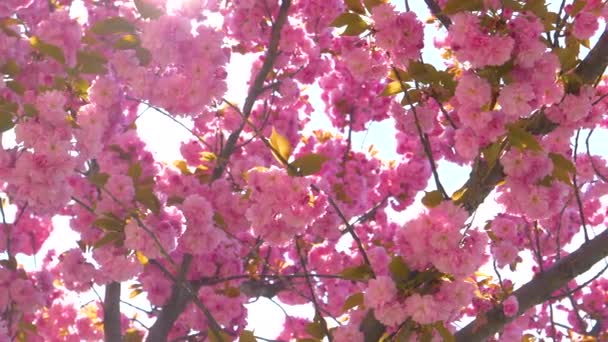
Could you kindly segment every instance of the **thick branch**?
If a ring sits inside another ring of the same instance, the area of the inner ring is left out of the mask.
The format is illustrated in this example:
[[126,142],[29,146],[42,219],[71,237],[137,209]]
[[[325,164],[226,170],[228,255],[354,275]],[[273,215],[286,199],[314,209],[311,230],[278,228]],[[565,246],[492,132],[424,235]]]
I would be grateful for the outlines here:
[[[499,162],[494,163],[494,165],[489,165],[481,160],[473,169],[470,177],[463,187],[468,189],[459,202],[471,213],[480,205],[499,182],[503,180],[505,175]],[[597,43],[581,63],[576,68],[575,72],[585,84],[593,83],[601,76],[608,65],[608,30],[605,30]],[[544,114],[543,110],[539,110],[526,121],[526,129],[531,133],[537,135],[548,134],[559,126],[555,123],[551,122]]]
[[249,118],[255,102],[260,94],[264,91],[264,83],[267,77],[273,69],[274,62],[279,54],[279,45],[281,30],[284,25],[287,21],[287,16],[289,8],[291,4],[291,0],[283,0],[280,7],[278,15],[272,28],[268,50],[262,66],[249,90],[249,92],[245,101],[242,112],[243,116],[241,125],[233,132],[229,136],[225,146],[220,153],[218,159],[218,163],[213,172],[212,180],[220,178],[227,164],[230,157],[234,151],[237,141]]
[[575,252],[561,259],[549,269],[538,275],[532,280],[514,292],[519,304],[519,310],[516,316],[510,317],[504,316],[502,305],[497,306],[484,314],[483,324],[476,320],[457,332],[455,336],[457,341],[467,342],[482,341],[491,336],[520,315],[537,304],[550,299],[552,293],[564,286],[571,280],[587,271],[595,264],[608,255],[608,229],[595,238],[585,243]]
[[577,67],[575,73],[582,78],[583,83],[594,83],[598,77],[602,75],[608,65],[608,27],[600,37],[597,43],[582,62]]
[[105,286],[105,296],[103,306],[104,311],[103,318],[104,342],[120,342],[122,339],[121,331],[120,306],[121,284],[118,282],[111,282]]
[[[594,264],[608,255],[608,231],[603,233],[595,239],[586,243],[580,247],[578,251],[567,257],[562,259],[553,267],[524,286],[516,292],[519,301],[520,313],[546,300],[553,291],[564,285],[570,280],[584,272]],[[473,213],[499,182],[503,180],[505,176],[499,161],[491,165],[481,160],[472,168],[471,176],[463,187],[467,189],[459,202],[469,213]],[[595,46],[574,71],[583,83],[595,83],[598,78],[602,76],[608,64],[608,30],[605,30]],[[483,336],[489,336],[500,330],[507,323],[513,319],[503,316],[501,306],[497,306],[486,314],[487,321],[474,321],[462,330],[457,333],[458,341],[470,341],[483,340]],[[531,133],[537,135],[547,134],[554,130],[558,125],[548,120],[541,109],[528,119],[525,127]]]
[[173,285],[171,297],[163,307],[158,317],[153,325],[150,329],[147,342],[161,342],[166,341],[171,328],[179,316],[185,309],[191,297],[187,289],[181,282],[184,281],[191,262],[191,256],[187,255],[184,258],[180,272],[176,280]]

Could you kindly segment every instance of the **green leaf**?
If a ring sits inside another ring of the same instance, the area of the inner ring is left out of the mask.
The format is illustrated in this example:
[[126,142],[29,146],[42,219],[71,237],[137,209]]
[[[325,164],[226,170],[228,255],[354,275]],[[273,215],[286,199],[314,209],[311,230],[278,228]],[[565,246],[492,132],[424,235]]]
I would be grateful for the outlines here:
[[348,204],[349,204],[353,203],[353,199],[347,194],[343,184],[339,183],[335,183],[332,187],[332,189],[336,195],[336,199],[337,199]]
[[521,339],[521,342],[536,342],[537,340],[535,336],[531,334],[524,334]]
[[413,105],[419,102],[422,98],[423,93],[421,89],[409,89],[406,93],[407,95],[403,97],[402,101],[401,102],[402,105]]
[[576,168],[573,162],[561,154],[557,153],[552,153],[552,152],[548,154],[554,165],[554,167],[558,167],[563,169],[570,173],[574,174],[576,172]]
[[321,323],[313,322],[307,324],[306,328],[306,332],[311,335],[311,336],[320,340],[324,338],[325,336],[325,332],[323,327]]
[[0,111],[7,112],[13,114],[17,112],[18,108],[18,104],[13,102],[2,100],[4,99],[0,98]]
[[137,162],[130,165],[127,173],[134,181],[135,182],[141,177],[143,172],[141,164],[138,162]]
[[31,46],[37,51],[54,59],[60,63],[65,65],[65,59],[63,51],[60,47],[52,44],[46,43],[36,36],[32,36],[29,41]]
[[130,328],[126,330],[123,340],[125,342],[141,342],[143,341],[144,333],[134,328]]
[[348,280],[357,281],[364,281],[373,278],[373,271],[370,266],[366,264],[361,265],[344,269],[338,274],[343,278]]
[[227,229],[227,227],[228,227],[224,218],[220,213],[216,211],[213,215],[213,220],[215,225],[223,230]]
[[4,132],[9,130],[13,128],[15,124],[13,121],[13,116],[10,112],[3,110],[0,107],[0,132]]
[[140,289],[135,289],[130,292],[129,295],[129,299],[132,299],[136,297],[140,294],[143,293],[143,289],[139,288]]
[[10,18],[6,18],[0,19],[0,30],[1,30],[8,36],[19,38],[22,36],[10,27],[12,26],[23,25],[22,21],[18,19],[8,17]]
[[548,2],[544,0],[527,0],[523,8],[520,12],[529,11],[536,15],[542,21],[543,25],[545,31],[549,31],[555,29],[555,24],[558,18],[558,14],[554,12],[549,11],[547,6]]
[[257,340],[254,335],[252,331],[246,330],[244,330],[241,334],[239,338],[239,342],[256,342]]
[[136,200],[154,213],[155,214],[159,214],[161,206],[160,202],[153,192],[153,186],[149,184],[142,185],[136,186],[135,197]]
[[291,163],[290,164],[290,168],[288,168],[288,174],[292,176],[307,176],[318,173],[321,169],[324,163],[330,159],[323,155],[314,153],[310,153],[298,158]]
[[514,11],[520,12],[523,11],[523,7],[518,1],[514,0],[502,0],[502,4],[505,9],[510,9]]
[[358,14],[347,12],[341,14],[333,20],[330,24],[331,27],[341,27],[349,25],[358,21],[363,21],[363,19]]
[[28,117],[34,117],[38,116],[39,112],[38,111],[34,105],[30,103],[27,103],[23,104],[23,114]]
[[570,16],[573,17],[577,15],[585,6],[588,1],[586,0],[575,0],[572,4],[570,11]]
[[422,201],[422,202],[425,206],[429,208],[433,208],[439,205],[443,201],[443,197],[442,193],[438,190],[433,190],[435,191],[425,192],[424,198],[423,196]]
[[70,84],[72,88],[78,96],[82,99],[86,101],[88,101],[88,89],[90,88],[90,84],[86,79],[79,77],[78,78],[71,80]]
[[373,8],[380,5],[388,2],[388,0],[363,0],[364,3],[369,12],[371,13]]
[[38,331],[36,325],[32,323],[31,323],[23,320],[19,322],[18,327],[19,330],[26,330],[35,333]]
[[580,50],[580,43],[577,39],[572,36],[568,36],[566,39],[566,46],[563,48],[557,48],[552,51],[558,56],[563,71],[567,71],[575,67],[578,63],[578,58]]
[[92,173],[94,174],[89,174],[87,177],[89,181],[90,182],[100,188],[104,187],[110,177],[110,175],[106,173]]
[[138,11],[143,18],[150,19],[156,19],[163,15],[163,11],[160,9],[144,0],[134,0],[134,3]]
[[139,45],[136,49],[136,57],[138,58],[140,66],[146,66],[150,63],[152,59],[152,55],[150,51],[140,46]]
[[131,49],[135,48],[140,45],[140,41],[138,37],[132,34],[127,34],[122,36],[114,43],[113,47],[116,49],[122,50]]
[[483,0],[448,0],[443,8],[442,13],[448,15],[453,14],[464,11],[478,11],[483,9]]
[[359,330],[363,332],[364,336],[364,341],[379,341],[385,332],[386,328],[383,324],[376,319],[373,313],[373,310],[369,310],[364,318],[360,324],[360,328]]
[[344,2],[347,8],[351,11],[361,14],[365,14],[365,9],[362,4],[361,1],[362,0],[344,0]]
[[420,342],[431,342],[433,337],[432,330],[430,326],[424,326],[421,332],[419,339]]
[[17,261],[14,256],[13,258],[12,256],[7,259],[0,260],[0,265],[4,267],[5,268],[12,270],[16,270],[18,265]]
[[410,341],[411,336],[414,331],[412,325],[411,320],[408,320],[399,330],[395,336],[394,342],[395,341]]
[[465,187],[462,187],[454,192],[451,197],[451,200],[454,201],[455,204],[461,204],[461,200],[465,199],[464,198],[465,193],[469,190],[468,189],[465,185]]
[[341,27],[346,26],[346,28],[342,34],[348,36],[357,36],[366,31],[370,27],[361,16],[357,14],[348,12],[340,14],[329,26],[336,27]]
[[445,327],[443,322],[439,322],[435,324],[435,328],[444,341],[442,342],[454,342],[456,341],[454,335]]
[[146,265],[149,263],[149,259],[140,251],[136,251],[135,253],[136,257],[140,264],[145,266]]
[[26,89],[25,88],[21,83],[15,80],[5,81],[6,86],[14,92],[20,95],[22,95],[24,94]]
[[181,171],[182,175],[191,175],[192,173],[189,169],[186,161],[184,160],[177,160],[173,162],[173,164],[177,169]]
[[230,335],[223,331],[211,330],[208,333],[208,340],[211,342],[229,342],[233,341],[233,339]]
[[99,53],[91,51],[77,51],[77,68],[80,73],[87,74],[106,74],[107,72],[106,66],[107,60],[104,56]]
[[0,69],[1,72],[12,77],[13,77],[17,76],[20,72],[20,68],[18,64],[13,59],[9,59]]
[[388,83],[385,87],[380,96],[391,96],[403,92],[405,89],[400,81],[395,81]]
[[523,150],[542,151],[542,148],[536,139],[533,135],[522,128],[517,126],[511,126],[508,128],[508,132],[507,136],[510,143],[515,147],[523,151]]
[[90,31],[99,35],[107,35],[119,33],[133,33],[137,30],[134,25],[126,19],[121,17],[111,17],[95,23],[92,27]]
[[553,169],[552,176],[557,179],[569,185],[573,185],[571,176],[576,173],[576,168],[572,161],[568,159],[561,154],[557,153],[549,153],[549,156],[553,163]]
[[351,309],[355,307],[360,306],[364,304],[364,295],[362,292],[358,292],[349,296],[345,301],[342,307],[342,312],[346,312]]
[[495,165],[498,160],[500,152],[501,152],[501,142],[497,141],[485,147],[482,151],[483,156],[490,169]]
[[97,218],[92,225],[107,231],[113,231],[120,232],[124,231],[125,223],[121,220],[113,216],[105,215],[104,216]]
[[405,283],[409,278],[410,272],[409,268],[402,258],[401,256],[394,256],[389,264],[389,268],[391,275],[392,279],[398,284]]
[[278,161],[282,164],[288,161],[292,151],[291,145],[288,139],[277,132],[273,126],[269,142],[273,149],[272,153]]
[[111,232],[106,233],[103,237],[96,242],[94,243],[93,247],[95,248],[99,248],[108,244],[122,240],[124,236],[122,232],[109,231]]
[[174,206],[183,203],[185,199],[183,197],[179,196],[171,196],[167,199],[166,204],[168,206]]
[[410,61],[407,71],[411,78],[425,84],[430,84],[434,82],[439,80],[439,76],[438,72],[434,66],[430,64],[424,63],[417,61]]

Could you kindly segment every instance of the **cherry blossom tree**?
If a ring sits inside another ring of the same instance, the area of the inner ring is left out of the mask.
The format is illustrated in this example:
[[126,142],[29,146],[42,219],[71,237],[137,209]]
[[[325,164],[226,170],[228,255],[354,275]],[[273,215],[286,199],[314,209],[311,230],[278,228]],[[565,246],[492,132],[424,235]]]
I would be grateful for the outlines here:
[[[608,61],[607,1],[596,0],[559,1],[551,6],[544,0],[424,0],[432,18],[383,0],[3,0],[0,4],[0,125],[3,136],[0,158],[1,199],[0,260],[0,341],[359,341],[533,341],[537,339],[601,341],[608,339],[608,231],[606,225],[608,166],[604,157],[591,149],[590,135],[607,128],[608,84],[604,74]],[[173,164],[159,162],[141,138],[137,127],[152,111],[167,117],[183,130],[183,142]],[[251,314],[245,305],[263,296],[281,305],[308,304],[314,311],[314,318],[286,317],[278,337],[259,336],[246,325]],[[397,160],[382,160],[374,150],[356,149],[352,136],[385,119],[393,121]],[[56,216],[67,217],[71,229],[79,235],[78,248],[52,247],[35,268],[24,267],[23,261],[36,255],[57,229]],[[470,169],[470,177],[451,194],[442,183],[451,176],[440,172],[440,160]],[[240,99],[226,98],[228,72],[251,71],[246,94]],[[500,211],[485,223],[473,220],[491,193]],[[95,286],[105,289],[97,300],[80,307],[72,298],[93,291]],[[304,130],[316,114],[328,118],[333,130]],[[149,310],[120,298],[128,284],[132,300],[145,297]],[[228,65],[238,55],[250,56],[253,64],[235,69]],[[417,205],[422,207],[402,225],[395,219]],[[433,46],[425,45],[425,27],[437,32]],[[441,64],[423,60],[422,49],[441,57]],[[320,101],[312,100],[309,89],[318,89]]]

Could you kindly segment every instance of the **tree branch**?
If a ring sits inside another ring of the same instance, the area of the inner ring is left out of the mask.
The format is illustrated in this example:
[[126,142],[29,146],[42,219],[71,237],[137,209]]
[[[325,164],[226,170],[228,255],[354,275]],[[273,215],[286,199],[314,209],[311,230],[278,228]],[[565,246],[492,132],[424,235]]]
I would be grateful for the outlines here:
[[118,342],[122,341],[120,311],[120,306],[121,284],[118,282],[111,282],[105,286],[105,296],[103,306],[103,318],[104,342]]
[[[497,332],[506,324],[530,308],[550,298],[552,292],[565,285],[568,281],[585,272],[596,263],[608,255],[608,229],[596,238],[583,244],[576,252],[560,260],[552,267],[520,288],[514,293],[518,299],[520,310],[514,317],[506,317],[502,312],[502,304],[488,311],[483,319],[477,319],[461,330],[456,335],[458,341],[481,341]],[[470,213],[474,211],[505,176],[499,161],[490,166],[478,157],[478,161],[471,172],[471,176],[462,188],[467,190],[458,202]],[[595,83],[598,78],[602,76],[608,64],[608,29],[603,32],[597,43],[575,70],[575,74],[586,84]],[[540,135],[551,133],[558,125],[550,121],[541,109],[526,121],[526,130],[533,134]]]
[[443,25],[447,30],[452,23],[449,17],[441,13],[441,9],[437,3],[433,0],[425,0],[425,2],[431,12]]
[[584,273],[594,265],[608,255],[608,229],[595,238],[583,244],[578,250],[556,262],[551,268],[539,274],[532,280],[513,293],[519,302],[519,311],[514,317],[508,317],[504,316],[502,305],[497,306],[485,313],[484,317],[481,321],[477,319],[459,331],[455,334],[456,340],[464,342],[483,341],[501,329],[507,324],[534,306],[551,298],[552,293],[564,286],[572,279]]
[[147,342],[161,342],[166,341],[171,328],[179,316],[185,309],[191,297],[189,293],[182,283],[185,278],[191,262],[191,256],[184,256],[180,273],[174,283],[171,296],[167,302],[163,307],[158,317],[153,325],[150,329]]
[[235,131],[230,134],[225,146],[218,157],[218,163],[213,171],[212,180],[220,178],[228,162],[228,160],[234,151],[239,137],[247,122],[257,98],[264,90],[264,82],[272,69],[275,61],[279,53],[279,45],[281,29],[287,21],[287,16],[289,8],[291,4],[291,0],[283,0],[280,7],[278,15],[272,27],[271,35],[268,50],[262,66],[250,88],[242,110],[243,116],[243,120],[241,124]]
[[583,83],[594,83],[604,72],[608,64],[608,27],[600,37],[597,43],[581,63],[576,67],[575,73],[582,78]]
[[[480,205],[499,182],[503,180],[505,176],[502,167],[498,161],[491,166],[480,160],[475,166],[471,172],[471,177],[467,181],[462,188],[467,188],[467,190],[458,202],[470,213],[471,213]],[[580,63],[575,70],[575,74],[586,84],[594,83],[604,72],[608,64],[608,29],[606,29],[596,44],[585,58]],[[543,135],[551,132],[559,126],[555,123],[551,122],[544,114],[543,110],[539,110],[529,118],[525,120],[525,126],[528,132],[537,135]]]

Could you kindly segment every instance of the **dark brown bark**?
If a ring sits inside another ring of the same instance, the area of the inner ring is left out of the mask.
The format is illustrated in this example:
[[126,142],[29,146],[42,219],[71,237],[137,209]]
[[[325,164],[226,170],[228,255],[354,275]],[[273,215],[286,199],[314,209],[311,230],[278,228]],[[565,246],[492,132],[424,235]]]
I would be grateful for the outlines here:
[[[608,255],[608,230],[594,239],[584,244],[574,253],[562,259],[552,267],[536,277],[515,292],[519,302],[519,315],[529,308],[546,301],[552,292],[567,284],[571,280],[585,272]],[[476,210],[498,183],[504,179],[504,174],[499,162],[492,166],[480,161],[472,170],[470,179],[463,185],[468,189],[459,203],[471,213]],[[456,337],[458,341],[481,341],[499,331],[514,318],[504,317],[501,304],[486,313],[481,319],[477,319],[457,333]],[[605,30],[596,44],[585,58],[577,67],[574,72],[581,82],[587,84],[593,84],[604,72],[608,64],[608,30]],[[548,120],[542,111],[538,111],[527,122],[526,128],[531,133],[537,135],[547,134],[554,130],[559,125]]]
[[575,277],[585,272],[608,255],[608,229],[595,238],[585,243],[575,252],[561,259],[549,269],[539,274],[529,282],[513,293],[519,301],[519,312],[513,317],[506,317],[503,313],[502,305],[498,305],[484,314],[482,319],[477,319],[456,333],[456,341],[467,342],[483,341],[503,328],[507,324],[532,307],[549,299],[553,292],[564,286]]
[[104,342],[120,342],[122,339],[121,317],[120,306],[121,284],[118,282],[111,282],[105,286],[105,296],[103,306],[104,312],[103,316],[104,328]]

